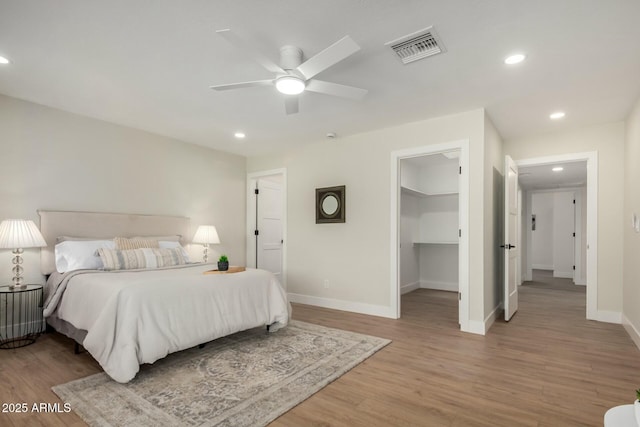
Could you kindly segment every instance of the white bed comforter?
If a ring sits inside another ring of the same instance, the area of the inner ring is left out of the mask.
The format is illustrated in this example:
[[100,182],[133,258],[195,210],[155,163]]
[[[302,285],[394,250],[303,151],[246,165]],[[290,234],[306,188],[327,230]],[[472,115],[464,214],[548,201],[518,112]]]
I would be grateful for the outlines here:
[[248,269],[244,273],[203,275],[212,265],[199,265],[188,267],[156,270],[107,272],[95,271],[72,275],[63,285],[47,290],[50,294],[45,305],[45,316],[52,314],[76,327],[88,331],[83,346],[101,365],[106,373],[116,381],[124,383],[134,378],[141,363],[152,363],[166,355],[240,331],[260,326],[274,324],[273,331],[287,324],[290,316],[290,307],[285,292],[273,274],[263,270]]

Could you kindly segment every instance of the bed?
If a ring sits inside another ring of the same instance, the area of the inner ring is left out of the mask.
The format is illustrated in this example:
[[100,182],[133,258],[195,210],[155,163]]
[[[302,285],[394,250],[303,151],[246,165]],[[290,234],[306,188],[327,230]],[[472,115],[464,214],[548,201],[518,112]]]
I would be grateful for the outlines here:
[[59,236],[74,236],[74,239],[91,238],[109,239],[115,236],[189,236],[189,218],[77,212],[40,211],[42,233],[48,245],[41,253],[42,273],[49,276],[46,284],[44,314],[50,326],[78,342],[98,361],[106,373],[116,381],[124,383],[134,378],[141,364],[154,362],[170,353],[193,347],[236,332],[266,325],[273,332],[287,324],[290,317],[290,307],[285,293],[275,276],[268,271],[253,269],[231,274],[204,274],[215,267],[211,264],[184,264],[158,267],[151,269],[120,269],[109,271],[98,269],[81,269],[58,273],[55,267],[54,246]]

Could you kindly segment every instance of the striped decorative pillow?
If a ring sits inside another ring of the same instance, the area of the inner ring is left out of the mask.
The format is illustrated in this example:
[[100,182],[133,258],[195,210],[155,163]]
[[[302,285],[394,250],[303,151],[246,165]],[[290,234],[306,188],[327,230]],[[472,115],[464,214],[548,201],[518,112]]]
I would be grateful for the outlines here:
[[158,240],[138,237],[133,238],[115,237],[114,240],[117,249],[124,250],[136,249],[143,248],[159,248]]
[[179,248],[166,249],[152,248],[124,249],[126,250],[99,248],[97,252],[104,265],[105,270],[145,269],[152,269],[156,268],[187,264],[182,252]]

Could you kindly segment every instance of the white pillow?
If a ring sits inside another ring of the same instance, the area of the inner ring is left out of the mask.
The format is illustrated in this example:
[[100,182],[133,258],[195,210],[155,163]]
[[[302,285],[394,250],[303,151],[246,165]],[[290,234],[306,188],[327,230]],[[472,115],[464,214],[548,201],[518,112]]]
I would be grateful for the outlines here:
[[98,248],[115,249],[115,244],[113,240],[67,240],[55,245],[55,262],[57,271],[61,273],[81,269],[99,269],[103,268],[103,264],[99,256],[95,255]]
[[171,249],[178,248],[181,252],[184,259],[186,263],[191,263],[188,252],[185,249],[178,241],[166,241],[160,240],[159,242],[158,240],[159,248],[164,249]]

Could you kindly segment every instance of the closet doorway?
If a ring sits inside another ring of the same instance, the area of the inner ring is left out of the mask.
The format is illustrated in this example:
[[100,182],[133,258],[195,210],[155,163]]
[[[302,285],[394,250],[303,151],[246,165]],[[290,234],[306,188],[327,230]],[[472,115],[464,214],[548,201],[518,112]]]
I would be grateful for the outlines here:
[[461,330],[468,330],[469,315],[468,268],[468,142],[462,141],[453,143],[441,144],[392,153],[392,178],[394,177],[392,200],[396,202],[392,210],[392,228],[396,233],[392,238],[394,244],[392,268],[392,287],[395,294],[398,318],[402,316],[401,304],[402,296],[406,294],[406,302],[412,305],[412,312],[420,311],[416,304],[423,306],[425,311],[442,313],[445,317],[460,325]]
[[272,272],[286,289],[286,255],[285,251],[286,221],[286,169],[273,170],[249,174],[247,180],[248,185],[247,196],[247,266],[266,270]]

